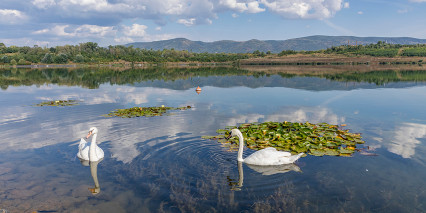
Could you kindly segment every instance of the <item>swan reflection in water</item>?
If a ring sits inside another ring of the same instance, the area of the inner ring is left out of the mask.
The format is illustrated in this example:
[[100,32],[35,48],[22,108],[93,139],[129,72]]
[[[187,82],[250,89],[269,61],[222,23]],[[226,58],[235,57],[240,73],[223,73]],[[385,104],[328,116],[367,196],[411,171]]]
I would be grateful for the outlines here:
[[[283,173],[286,173],[292,171],[298,172],[302,172],[302,171],[299,166],[293,163],[291,164],[274,165],[268,166],[262,166],[256,165],[246,164],[249,168],[265,176]],[[243,185],[244,176],[243,171],[243,162],[239,161],[238,162],[238,169],[239,177],[238,182],[228,177],[228,182],[231,189],[232,190],[236,191],[240,191]]]
[[94,188],[88,188],[90,192],[94,195],[99,194],[100,192],[100,187],[97,175],[97,169],[98,165],[103,159],[98,160],[100,161],[92,161],[84,160],[80,159],[80,163],[84,166],[90,166],[91,174],[92,177],[95,185]]

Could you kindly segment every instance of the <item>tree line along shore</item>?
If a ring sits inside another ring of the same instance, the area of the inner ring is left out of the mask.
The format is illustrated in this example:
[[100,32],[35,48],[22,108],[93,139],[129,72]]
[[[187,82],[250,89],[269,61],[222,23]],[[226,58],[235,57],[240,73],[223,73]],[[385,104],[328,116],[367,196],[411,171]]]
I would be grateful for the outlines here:
[[32,47],[26,46],[21,47],[15,46],[7,46],[0,42],[0,66],[52,64],[132,64],[130,65],[145,63],[219,63],[253,65],[319,65],[372,64],[422,64],[426,63],[426,44],[405,45],[395,44],[390,44],[378,41],[378,43],[365,45],[345,45],[314,51],[304,51],[284,50],[280,53],[276,53],[255,51],[251,53],[197,53],[184,50],[167,49],[159,50],[150,50],[124,46],[120,45],[104,47],[100,47],[97,43],[92,42],[82,43],[78,45],[68,45],[52,47],[40,47],[36,45]]

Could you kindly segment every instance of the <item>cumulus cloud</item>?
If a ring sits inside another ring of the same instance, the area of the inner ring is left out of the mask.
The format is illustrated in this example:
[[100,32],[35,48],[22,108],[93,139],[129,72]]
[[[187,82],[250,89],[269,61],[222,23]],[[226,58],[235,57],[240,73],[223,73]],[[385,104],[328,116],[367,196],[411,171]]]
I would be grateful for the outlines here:
[[32,3],[34,6],[40,9],[46,9],[55,5],[56,5],[56,4],[55,0],[33,0]]
[[134,24],[131,26],[124,26],[124,30],[123,32],[126,36],[141,37],[145,36],[146,34],[145,30],[147,29],[147,26],[144,25]]
[[333,16],[337,12],[349,5],[344,3],[342,0],[261,0],[260,2],[265,5],[267,9],[280,15],[286,18],[291,18],[314,19],[320,19],[329,18]]
[[75,27],[73,27],[69,25],[57,25],[53,27],[49,29],[50,28],[43,29],[36,31],[33,32],[33,34],[49,34],[57,36],[74,37],[102,37],[108,35],[113,35],[116,33],[116,29],[115,31],[112,26],[105,26],[87,25],[83,25]]
[[188,19],[180,19],[176,22],[178,23],[183,24],[186,26],[191,26],[195,24],[196,20],[195,18],[192,18]]
[[6,9],[0,9],[0,24],[12,25],[15,24],[22,24],[22,23],[27,21],[28,18],[26,14],[25,13],[18,10]]

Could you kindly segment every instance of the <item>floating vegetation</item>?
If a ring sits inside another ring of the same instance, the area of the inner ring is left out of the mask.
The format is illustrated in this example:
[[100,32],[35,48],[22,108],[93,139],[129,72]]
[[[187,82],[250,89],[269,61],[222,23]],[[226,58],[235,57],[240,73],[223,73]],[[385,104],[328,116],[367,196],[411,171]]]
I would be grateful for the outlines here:
[[74,100],[52,100],[54,101],[50,101],[42,102],[41,103],[34,105],[37,106],[61,106],[59,107],[65,106],[69,106],[78,105],[79,103],[78,101]]
[[148,117],[157,116],[161,116],[166,113],[167,113],[168,110],[184,110],[189,109],[192,107],[191,106],[172,108],[174,107],[166,107],[162,105],[161,107],[135,107],[127,109],[117,109],[113,111],[112,111],[108,114],[102,116],[109,117],[120,117],[124,118],[141,117],[143,116]]
[[[331,125],[326,123],[312,124],[308,122],[304,123],[294,123],[285,121],[285,122],[245,123],[247,124],[241,124],[238,128],[242,133],[247,147],[251,149],[258,150],[268,147],[274,147],[278,150],[289,151],[293,153],[305,153],[316,156],[322,156],[326,155],[333,156],[351,156],[357,150],[355,145],[364,143],[359,133],[351,133],[347,130],[341,128],[347,125]],[[237,150],[238,138],[234,137],[228,140],[225,138],[235,126],[229,126],[224,129],[220,129],[215,132],[221,135],[213,136],[204,136],[201,138],[216,140],[232,150]]]

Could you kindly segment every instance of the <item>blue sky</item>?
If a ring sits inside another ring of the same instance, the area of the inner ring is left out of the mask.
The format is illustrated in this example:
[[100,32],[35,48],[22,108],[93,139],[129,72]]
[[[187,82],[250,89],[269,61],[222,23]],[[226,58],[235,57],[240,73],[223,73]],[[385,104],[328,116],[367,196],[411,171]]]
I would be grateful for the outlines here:
[[314,35],[337,35],[395,37],[412,37],[426,39],[426,0],[359,0],[355,1],[347,0],[19,0],[0,0],[0,42],[9,46],[13,45],[22,46],[52,46],[69,44],[73,45],[88,41],[95,42],[102,46],[125,44],[130,42],[163,40],[181,37],[199,41],[208,41],[229,40],[244,41],[252,39],[267,40],[281,40]]

